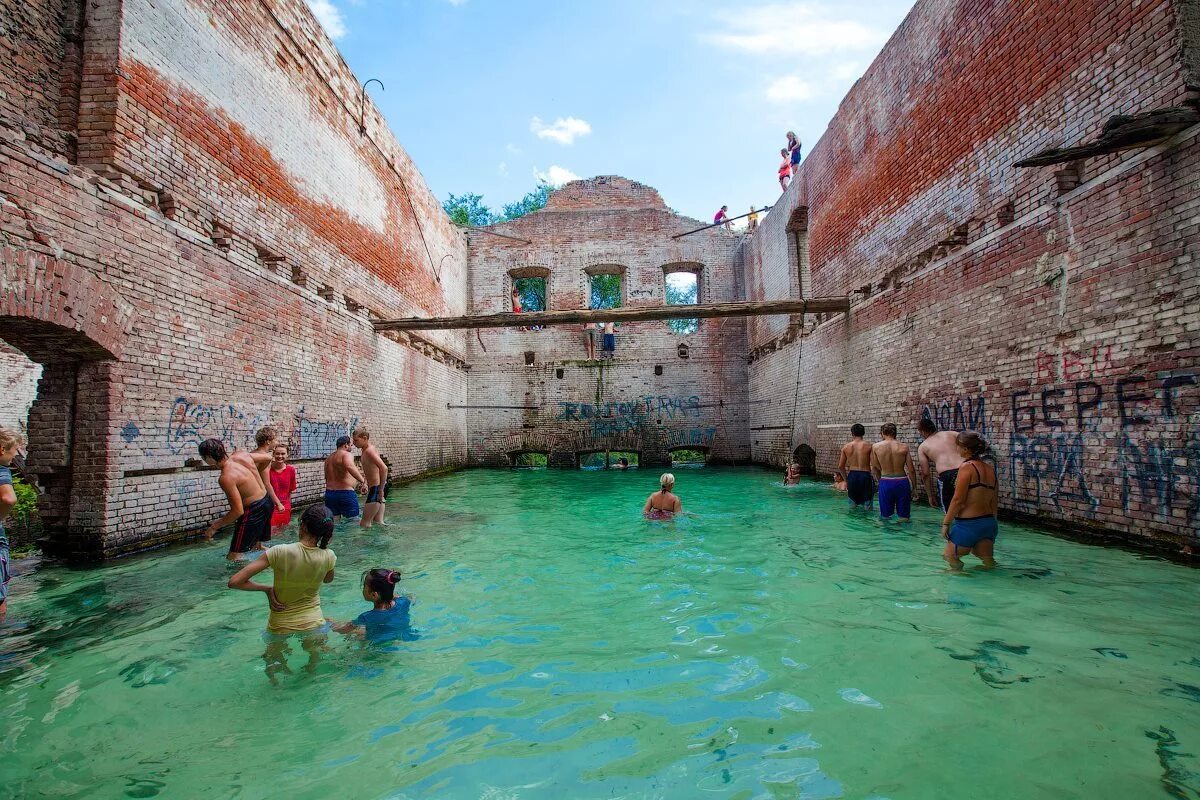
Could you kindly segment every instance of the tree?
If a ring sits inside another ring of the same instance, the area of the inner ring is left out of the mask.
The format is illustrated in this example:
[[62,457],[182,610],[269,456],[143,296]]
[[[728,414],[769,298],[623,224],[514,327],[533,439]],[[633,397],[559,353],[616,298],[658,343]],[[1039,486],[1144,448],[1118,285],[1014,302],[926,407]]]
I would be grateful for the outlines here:
[[500,214],[493,212],[483,201],[482,195],[474,193],[459,195],[450,194],[442,206],[456,225],[476,227],[511,221],[544,208],[553,189],[548,183],[540,180],[535,189],[529,192],[519,200],[504,205]]
[[528,193],[521,199],[512,203],[504,204],[500,221],[510,221],[542,209],[546,206],[549,196],[553,189],[549,184],[540,180],[536,188]]
[[617,274],[597,274],[590,277],[590,309],[606,309],[617,308],[621,306],[621,276]]

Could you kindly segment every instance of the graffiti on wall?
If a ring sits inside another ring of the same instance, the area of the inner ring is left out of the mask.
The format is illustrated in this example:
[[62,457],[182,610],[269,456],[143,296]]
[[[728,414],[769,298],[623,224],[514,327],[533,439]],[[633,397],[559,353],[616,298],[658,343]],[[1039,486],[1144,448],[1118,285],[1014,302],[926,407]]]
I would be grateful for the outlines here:
[[179,396],[171,403],[169,410],[166,439],[167,448],[173,453],[177,454],[194,447],[206,439],[215,438],[239,447],[253,446],[253,437],[258,428],[266,423],[266,415],[260,411],[249,410],[233,404],[208,405],[184,396]]
[[[1189,387],[1197,387],[1196,373],[1183,373],[1153,381],[1141,375],[1129,375],[1116,382],[1115,390],[1121,439],[1118,462],[1121,488],[1121,500],[1124,510],[1131,511],[1139,504],[1162,516],[1170,516],[1175,509],[1182,509],[1189,523],[1200,517],[1200,412],[1195,395],[1189,392],[1190,399],[1180,396]],[[1158,428],[1158,436],[1153,435],[1152,427]]]
[[922,409],[921,416],[932,421],[942,430],[975,430],[986,438],[991,435],[986,416],[986,401],[984,395],[958,397],[927,403]]
[[1096,430],[1099,422],[1098,410],[1104,397],[1100,384],[1090,381],[1078,381],[1071,388],[1045,387],[1039,391],[1017,390],[1010,393],[1009,481],[1014,504],[1031,512],[1048,500],[1060,511],[1064,501],[1076,501],[1093,511],[1100,502],[1090,489],[1085,467],[1085,433]]
[[654,396],[649,395],[630,401],[615,401],[597,404],[587,403],[560,402],[556,421],[581,421],[590,423],[592,437],[604,437],[642,429],[652,420],[670,420],[696,418],[701,416],[699,396],[681,397],[664,395]]
[[295,416],[295,425],[291,457],[304,459],[311,458],[322,458],[332,453],[336,448],[336,439],[347,435],[359,425],[359,417],[336,420],[326,420],[307,417],[303,405]]

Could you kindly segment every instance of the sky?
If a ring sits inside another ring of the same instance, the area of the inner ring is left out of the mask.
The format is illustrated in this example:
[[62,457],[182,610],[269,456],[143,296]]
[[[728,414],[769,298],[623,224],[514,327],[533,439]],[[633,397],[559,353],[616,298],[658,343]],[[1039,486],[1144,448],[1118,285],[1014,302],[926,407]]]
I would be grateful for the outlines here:
[[731,217],[773,203],[780,193],[777,172],[787,130],[796,131],[807,155],[848,91],[911,8],[913,0],[861,0],[853,4],[826,0],[774,3],[706,3],[684,0],[307,0],[360,80],[379,79],[368,91],[437,197],[477,192],[493,210],[522,196],[541,178],[557,185],[579,177],[616,174],[651,185],[679,212],[707,222],[721,205],[729,205]]

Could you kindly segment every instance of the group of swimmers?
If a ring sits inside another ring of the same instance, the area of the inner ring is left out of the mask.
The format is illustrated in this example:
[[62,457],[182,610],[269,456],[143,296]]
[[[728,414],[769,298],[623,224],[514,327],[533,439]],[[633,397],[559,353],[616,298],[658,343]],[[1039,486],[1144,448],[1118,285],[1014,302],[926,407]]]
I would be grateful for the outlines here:
[[[973,554],[987,567],[994,566],[994,542],[997,536],[998,482],[994,466],[982,459],[988,453],[988,442],[975,431],[940,431],[932,420],[923,417],[916,427],[924,442],[918,447],[917,459],[929,505],[943,510],[942,536],[946,541],[942,556],[954,569],[962,569],[962,556]],[[852,507],[870,507],[877,497],[881,518],[888,519],[894,516],[904,523],[911,518],[911,506],[918,484],[914,462],[909,446],[898,440],[896,424],[888,423],[880,427],[881,442],[865,442],[865,428],[860,424],[851,425],[851,440],[842,447],[835,475],[835,487],[846,492]],[[793,461],[788,468],[784,483],[793,484],[800,480],[800,465]]]

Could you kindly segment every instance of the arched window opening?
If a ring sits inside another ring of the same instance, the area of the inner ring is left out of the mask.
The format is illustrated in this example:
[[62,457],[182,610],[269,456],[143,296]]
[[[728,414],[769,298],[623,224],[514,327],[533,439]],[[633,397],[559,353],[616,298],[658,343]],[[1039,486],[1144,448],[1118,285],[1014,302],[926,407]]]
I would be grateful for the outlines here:
[[546,468],[548,465],[548,453],[537,451],[516,451],[508,454],[510,465],[515,468],[522,469],[531,469]]
[[793,451],[793,459],[799,466],[801,475],[814,476],[817,474],[816,467],[816,453],[814,449],[806,444],[801,444]]
[[639,453],[635,451],[588,451],[578,453],[576,461],[580,469],[589,470],[602,470],[606,469],[619,470],[638,468],[639,463]]
[[624,305],[624,267],[617,265],[598,265],[585,269],[588,279],[588,308],[595,310],[618,308]]
[[672,467],[697,467],[704,466],[707,462],[709,452],[707,448],[699,447],[688,447],[686,448],[676,448],[671,450],[669,454]]
[[[701,268],[697,265],[679,264],[664,266],[664,295],[667,305],[695,305],[701,303]],[[679,335],[688,335],[696,333],[699,328],[699,320],[694,318],[684,318],[667,320],[668,329]]]

